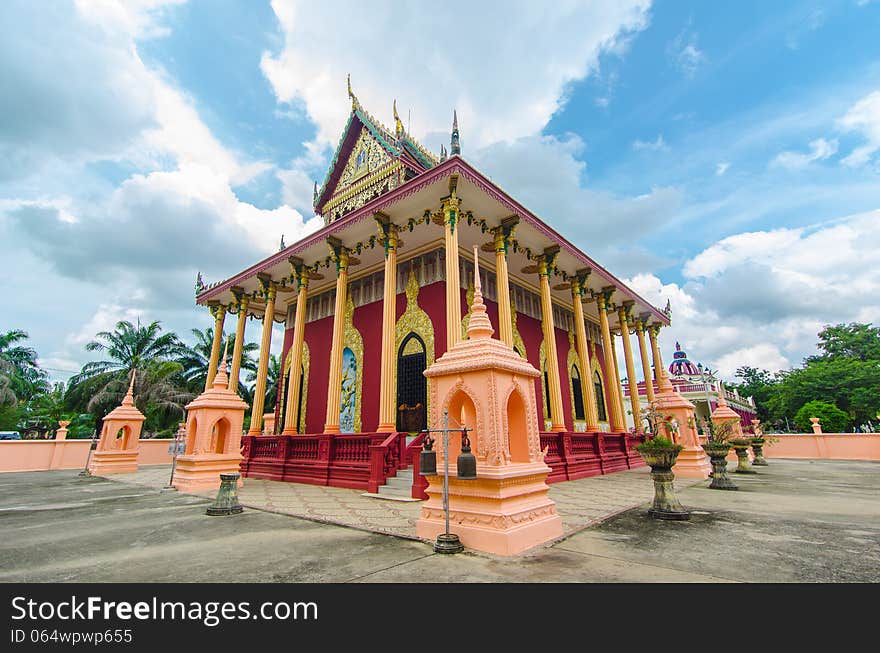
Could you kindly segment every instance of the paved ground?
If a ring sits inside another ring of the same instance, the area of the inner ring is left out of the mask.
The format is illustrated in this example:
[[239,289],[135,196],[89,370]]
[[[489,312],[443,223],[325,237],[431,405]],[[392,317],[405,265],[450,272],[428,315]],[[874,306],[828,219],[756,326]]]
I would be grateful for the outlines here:
[[[642,469],[552,487],[570,537],[511,559],[469,552],[452,557],[433,554],[430,544],[253,509],[233,517],[206,517],[208,498],[161,491],[168,469],[145,469],[139,482],[77,477],[77,471],[0,474],[0,581],[50,582],[91,581],[417,582],[422,581],[507,582],[879,582],[880,574],[880,467],[877,463],[834,461],[773,460],[754,477],[734,475],[742,490],[735,492],[708,491],[703,481],[679,489],[680,500],[694,511],[690,522],[660,522],[646,517],[647,502],[578,531],[578,519],[582,525],[626,507],[643,485],[650,497],[650,479]],[[361,497],[358,492],[319,487],[346,498],[332,499],[339,505],[368,506],[386,509],[390,502]],[[294,490],[267,488],[251,491],[266,502],[289,501],[271,506],[292,511]],[[394,509],[406,516],[419,504],[397,504]],[[601,496],[610,491],[613,502]]]
[[[364,496],[362,492],[338,488],[252,479],[246,479],[243,487],[238,490],[242,506],[334,524],[416,540],[415,524],[420,514],[421,502],[403,502]],[[642,467],[622,472],[551,485],[550,494],[563,521],[563,530],[566,537],[613,515],[652,500],[653,490],[649,468]],[[170,465],[144,467],[134,474],[114,475],[111,480],[160,489],[167,485],[170,477]],[[680,489],[698,482],[692,479],[676,479],[676,486]],[[200,496],[213,499],[217,492],[207,492]]]

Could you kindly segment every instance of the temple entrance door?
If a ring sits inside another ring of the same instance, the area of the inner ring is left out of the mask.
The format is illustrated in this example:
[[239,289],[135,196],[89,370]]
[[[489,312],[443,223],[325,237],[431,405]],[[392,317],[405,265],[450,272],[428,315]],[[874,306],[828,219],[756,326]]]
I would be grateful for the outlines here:
[[427,428],[427,416],[426,412],[427,394],[427,380],[423,373],[426,368],[426,353],[424,344],[421,338],[415,333],[410,333],[403,341],[398,351],[397,368],[397,429],[401,431],[414,432]]

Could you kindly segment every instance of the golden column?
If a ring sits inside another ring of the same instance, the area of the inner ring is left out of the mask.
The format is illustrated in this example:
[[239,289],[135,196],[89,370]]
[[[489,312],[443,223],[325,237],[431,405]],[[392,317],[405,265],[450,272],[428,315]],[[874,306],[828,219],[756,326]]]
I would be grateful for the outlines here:
[[377,432],[396,432],[396,393],[393,384],[394,379],[395,355],[396,300],[397,288],[397,250],[399,242],[398,227],[390,222],[390,218],[386,215],[379,213],[375,217],[379,227],[381,241],[384,247],[385,257],[382,334],[379,412]]
[[661,379],[661,374],[663,371],[663,365],[661,356],[657,341],[657,338],[661,325],[655,324],[648,327],[648,329],[654,362],[654,380],[659,390]]
[[218,302],[213,302],[209,304],[209,309],[214,317],[215,321],[213,331],[213,338],[211,351],[208,366],[205,390],[207,391],[212,385],[218,366],[223,328],[225,317],[226,307]]
[[341,388],[342,354],[344,336],[343,332],[347,297],[347,271],[349,263],[349,251],[343,246],[339,240],[331,237],[327,239],[332,251],[336,263],[337,275],[336,294],[329,376],[327,394],[327,406],[324,433],[340,433]]
[[295,435],[298,431],[298,425],[299,393],[302,381],[302,358],[304,335],[304,327],[307,304],[307,298],[309,274],[301,259],[290,256],[289,261],[293,275],[297,278],[298,292],[295,315],[293,340],[291,346],[291,361],[288,379],[287,393],[283,435]]
[[639,318],[635,318],[634,323],[634,327],[638,338],[641,361],[643,369],[643,373],[646,389],[648,403],[652,404],[655,400],[653,381],[651,377],[651,371],[644,334],[646,328],[646,321],[650,314],[642,314]]
[[616,357],[613,340],[610,331],[607,314],[611,297],[615,289],[614,285],[603,288],[597,296],[597,302],[603,346],[605,363],[605,376],[607,388],[607,403],[610,410],[610,426],[612,431],[624,431],[624,423],[619,395],[619,385],[617,373]]
[[228,385],[228,389],[233,392],[237,393],[244,341],[244,336],[247,317],[247,310],[249,303],[249,298],[243,293],[243,289],[235,288],[233,291],[236,297],[238,308],[238,314],[231,370]]
[[562,400],[553,315],[549,281],[559,250],[559,245],[545,248],[544,254],[538,261],[542,307],[542,323],[545,346],[546,362],[549,383],[551,431],[561,432],[566,430],[562,407]]
[[518,216],[511,216],[502,220],[500,227],[493,228],[494,244],[496,260],[497,294],[499,317],[499,332],[501,341],[513,349],[513,334],[507,258],[508,248],[519,220]]
[[274,319],[274,314],[276,291],[276,283],[267,275],[260,272],[257,276],[262,287],[263,294],[266,298],[266,306],[263,318],[262,336],[258,368],[251,415],[250,427],[247,435],[260,435],[262,430],[266,385],[272,330]]
[[612,331],[612,355],[615,373],[614,378],[616,385],[616,396],[618,403],[621,419],[621,423],[624,430],[625,430],[626,422],[625,416],[626,414],[623,396],[624,394],[622,384],[619,373],[619,366],[618,359],[616,355],[616,333]]
[[637,379],[635,369],[632,348],[629,331],[632,307],[635,302],[630,300],[623,302],[622,306],[618,308],[618,316],[620,324],[623,343],[628,382],[629,393],[634,425],[637,430],[640,426],[640,404]]
[[446,272],[445,280],[446,288],[446,320],[447,350],[461,340],[460,328],[461,320],[460,280],[459,271],[458,232],[456,228],[459,213],[458,209],[460,201],[456,195],[457,175],[452,175],[450,182],[450,195],[442,199],[442,209],[445,228]]
[[577,351],[581,369],[581,389],[584,396],[586,408],[586,431],[598,430],[598,414],[590,364],[582,303],[584,291],[591,270],[585,269],[577,271],[577,276],[572,281],[572,298],[574,310],[574,319],[576,330]]

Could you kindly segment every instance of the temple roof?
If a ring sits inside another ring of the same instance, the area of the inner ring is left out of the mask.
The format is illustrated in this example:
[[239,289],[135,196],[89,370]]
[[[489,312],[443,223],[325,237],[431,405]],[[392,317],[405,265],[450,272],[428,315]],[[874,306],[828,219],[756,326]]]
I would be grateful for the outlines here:
[[[207,286],[198,278],[196,289],[197,304],[232,304],[237,296],[250,297],[249,314],[259,317],[265,310],[265,298],[261,279],[271,278],[278,286],[274,320],[283,322],[296,299],[293,264],[309,268],[309,296],[333,289],[336,274],[328,242],[334,239],[353,252],[358,261],[353,277],[383,269],[384,249],[377,245],[377,216],[397,225],[405,242],[401,247],[401,256],[443,246],[442,218],[438,218],[442,199],[454,193],[460,202],[457,230],[463,259],[469,258],[468,250],[476,244],[481,252],[494,252],[491,230],[503,224],[514,225],[508,259],[510,282],[540,295],[536,261],[546,254],[554,259],[551,293],[554,304],[570,308],[572,304],[571,281],[576,277],[585,278],[584,313],[591,321],[598,322],[597,296],[604,293],[615,306],[631,306],[631,315],[648,324],[669,325],[671,313],[653,306],[461,157],[457,117],[454,113],[449,156],[439,158],[418,144],[404,129],[394,104],[395,131],[388,129],[365,110],[349,88],[352,108],[323,186],[315,192],[315,209],[326,217],[324,227],[226,279]],[[608,313],[612,329],[620,329],[616,312]],[[494,269],[494,254],[483,259],[489,269]],[[588,222],[583,227],[588,236]]]
[[685,351],[681,349],[680,343],[676,342],[676,349],[673,355],[673,361],[668,368],[671,375],[676,376],[699,377],[701,374],[700,369],[688,359]]
[[[391,162],[397,162],[406,167],[413,177],[440,163],[439,158],[420,144],[416,139],[406,132],[398,115],[395,100],[393,107],[395,122],[395,130],[390,130],[366,110],[352,91],[349,78],[348,91],[351,102],[351,110],[321,187],[316,191],[313,205],[317,214],[324,214],[326,206],[330,199],[337,195],[366,174],[371,174],[382,168],[387,168]],[[343,176],[346,168],[353,156],[359,156],[354,151],[357,145],[361,142],[363,130],[367,131],[374,141],[388,155],[385,159],[377,157],[366,165],[361,175],[351,180],[344,180]]]

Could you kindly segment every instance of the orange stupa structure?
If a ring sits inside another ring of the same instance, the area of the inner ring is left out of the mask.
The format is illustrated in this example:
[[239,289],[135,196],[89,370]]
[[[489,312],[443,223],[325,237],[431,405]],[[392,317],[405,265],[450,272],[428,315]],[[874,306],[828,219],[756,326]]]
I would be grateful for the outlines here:
[[[455,476],[455,462],[461,450],[461,436],[453,431],[449,437],[450,476],[448,480],[450,529],[466,547],[501,555],[512,555],[562,536],[562,522],[549,495],[546,479],[550,471],[540,447],[534,380],[541,373],[504,343],[492,337],[494,330],[487,315],[482,295],[477,250],[475,246],[475,290],[466,340],[456,343],[423,373],[431,380],[430,429],[443,428],[443,412],[448,411],[450,428],[465,427],[473,429],[470,436],[472,451],[477,461],[477,480],[462,480]],[[445,516],[442,503],[442,475],[428,476],[427,498],[417,524],[417,536],[431,540],[445,531]],[[437,438],[437,472],[444,469],[442,439]]]
[[136,370],[132,370],[129,387],[120,405],[104,417],[100,439],[94,453],[89,460],[89,473],[96,475],[101,475],[136,472],[138,468],[139,437],[145,417],[134,405],[133,388]]
[[244,416],[247,405],[235,392],[228,389],[228,378],[226,370],[226,351],[224,350],[223,361],[214,379],[212,386],[187,405],[186,439],[184,453],[178,457],[172,485],[182,492],[195,492],[220,488],[220,473],[238,472],[241,459],[240,450]]
[[683,446],[673,470],[674,476],[686,478],[708,478],[712,471],[710,460],[700,444],[694,413],[694,405],[675,390],[665,370],[661,369],[655,406],[665,423],[674,425],[672,436],[674,442]]
[[719,385],[718,392],[718,402],[716,408],[711,414],[711,419],[716,427],[720,426],[726,423],[731,423],[731,430],[730,439],[740,439],[744,437],[741,424],[741,418],[734,410],[730,408],[724,396],[724,392],[723,385]]

